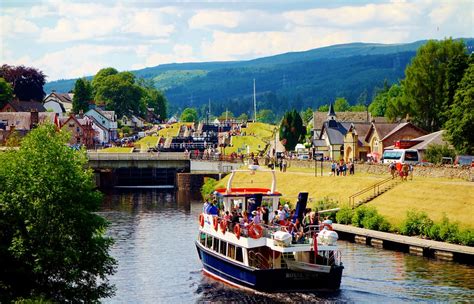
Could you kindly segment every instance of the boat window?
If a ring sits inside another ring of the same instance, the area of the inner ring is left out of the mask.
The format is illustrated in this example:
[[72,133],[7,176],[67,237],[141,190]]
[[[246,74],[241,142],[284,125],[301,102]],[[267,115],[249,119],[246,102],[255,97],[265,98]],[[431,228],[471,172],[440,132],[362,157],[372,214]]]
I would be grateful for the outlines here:
[[233,259],[235,259],[235,245],[231,244],[228,244],[228,247],[227,256]]
[[201,232],[199,236],[200,242],[204,247],[205,244],[206,234],[202,232]]
[[219,251],[219,247],[218,249],[219,244],[219,240],[215,238],[214,239],[213,246],[213,250],[217,252]]
[[237,247],[236,250],[236,257],[235,259],[240,262],[243,262],[243,256],[242,247]]
[[226,255],[227,243],[227,242],[221,240],[220,243],[220,253],[224,255]]
[[206,246],[207,248],[211,248],[212,246],[212,241],[213,237],[209,235],[207,235],[206,242]]

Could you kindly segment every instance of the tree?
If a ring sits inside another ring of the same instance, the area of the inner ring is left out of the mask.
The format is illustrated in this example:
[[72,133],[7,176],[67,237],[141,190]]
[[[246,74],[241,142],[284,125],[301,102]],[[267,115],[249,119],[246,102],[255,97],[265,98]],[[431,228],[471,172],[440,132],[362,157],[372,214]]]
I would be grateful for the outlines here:
[[453,160],[455,156],[455,151],[446,144],[445,145],[435,144],[430,144],[426,150],[424,156],[425,154],[426,161],[436,164],[440,164],[442,162],[442,158],[445,157],[451,157]]
[[350,106],[349,111],[354,112],[365,112],[366,110],[366,106],[363,104],[355,104],[357,105]]
[[97,99],[106,102],[106,108],[109,110],[114,110],[118,117],[132,113],[133,114],[139,114],[143,108],[140,103],[141,102],[144,91],[139,85],[135,84],[135,78],[133,74],[129,72],[122,72],[117,74],[113,74],[105,77],[101,80],[101,84],[97,87],[96,96]]
[[450,108],[448,121],[446,123],[446,127],[447,137],[451,143],[460,154],[473,154],[474,152],[474,102],[474,63],[471,63],[465,72],[464,76],[460,82],[454,98],[454,102]]
[[385,117],[387,117],[389,121],[400,121],[408,117],[414,117],[416,114],[413,108],[413,104],[407,99],[404,93],[404,88],[403,83],[400,85],[394,84],[386,94],[387,102],[385,114]]
[[85,113],[89,108],[89,103],[92,99],[93,89],[91,83],[85,78],[79,78],[75,83],[73,100],[72,104],[73,108],[73,112],[77,114],[82,110]]
[[334,110],[337,112],[344,112],[349,110],[350,106],[350,105],[346,99],[340,97],[335,100],[334,106]]
[[313,117],[313,110],[311,108],[307,108],[306,110],[302,112],[302,118],[305,125],[307,125],[309,121],[311,121]]
[[98,93],[99,89],[103,86],[104,80],[109,76],[118,74],[118,71],[114,68],[110,67],[99,70],[97,73],[94,77],[91,83],[93,88],[93,95],[96,102],[102,102],[101,97],[103,96],[98,95]]
[[[161,91],[157,90],[154,85],[154,81],[151,79],[146,79],[140,78],[137,82],[138,85],[142,87],[144,91],[142,96],[141,105],[145,107],[153,108],[155,114],[159,116],[160,119],[167,119],[167,114],[168,102],[166,98]],[[143,109],[144,113],[146,109]]]
[[21,100],[30,101],[28,100],[42,101],[45,95],[43,88],[45,81],[46,77],[42,71],[36,69],[31,67],[19,66],[10,66],[5,64],[0,67],[0,77],[5,79],[12,86],[14,95]]
[[4,78],[0,78],[0,108],[1,108],[8,102],[12,100],[13,96],[13,90],[11,86]]
[[106,220],[94,212],[98,210],[101,202],[101,194],[96,191],[91,170],[85,169],[88,161],[84,151],[75,151],[67,146],[69,134],[56,131],[54,125],[40,125],[24,138],[19,150],[11,150],[0,155],[0,234],[0,302],[9,302],[20,297],[41,297],[57,302],[94,302],[103,297],[111,296],[114,290],[107,277],[115,272],[115,260],[109,255],[108,250],[114,241],[104,235],[107,225]]
[[272,111],[268,109],[263,109],[257,112],[257,120],[258,122],[267,123],[274,123],[275,119],[275,115],[274,115],[273,111]]
[[182,113],[180,117],[180,121],[183,122],[196,122],[198,119],[198,117],[196,109],[192,108],[185,108]]
[[230,111],[227,110],[227,111],[222,112],[220,116],[219,115],[219,119],[223,120],[226,119],[230,119],[234,117],[234,114]]
[[303,124],[301,117],[297,111],[294,109],[286,113],[283,117],[280,127],[279,132],[280,139],[287,150],[290,151],[294,150],[296,144],[302,140],[305,136],[306,130]]
[[326,105],[322,105],[318,108],[318,112],[328,112],[329,110],[329,105],[325,104]]
[[246,113],[242,113],[237,119],[240,121],[245,122],[247,122],[248,118],[248,115]]
[[[411,103],[415,114],[414,121],[422,128],[429,131],[435,131],[440,129],[444,124],[446,115],[442,112],[450,108],[449,93],[446,92],[447,87],[453,86],[446,83],[447,78],[454,79],[457,77],[451,76],[447,77],[449,63],[461,58],[465,52],[465,44],[461,41],[455,41],[450,38],[442,41],[437,41],[431,40],[419,48],[416,55],[412,60],[411,64],[407,67],[405,73],[406,77],[403,83],[407,100]],[[449,69],[450,73],[458,69]]]

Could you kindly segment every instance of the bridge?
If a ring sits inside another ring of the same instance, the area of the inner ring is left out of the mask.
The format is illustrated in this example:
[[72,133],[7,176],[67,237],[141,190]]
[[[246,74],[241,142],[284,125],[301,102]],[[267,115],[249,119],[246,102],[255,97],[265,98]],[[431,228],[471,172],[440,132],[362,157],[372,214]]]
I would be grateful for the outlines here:
[[88,166],[94,170],[97,186],[104,188],[117,187],[125,188],[130,187],[169,188],[179,187],[177,178],[177,174],[195,172],[194,174],[213,173],[226,173],[238,168],[243,164],[240,160],[223,158],[191,159],[189,154],[183,152],[135,153],[105,153],[88,151]]

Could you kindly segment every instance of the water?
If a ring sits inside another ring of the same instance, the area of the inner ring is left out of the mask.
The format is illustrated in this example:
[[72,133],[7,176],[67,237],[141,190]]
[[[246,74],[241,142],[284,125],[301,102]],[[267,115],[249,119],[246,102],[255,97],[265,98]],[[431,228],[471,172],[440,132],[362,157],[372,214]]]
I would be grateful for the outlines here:
[[474,267],[455,263],[437,261],[392,251],[388,251],[342,241],[339,242],[345,268],[340,291],[328,293],[305,293],[269,294],[245,291],[231,287],[202,275],[201,266],[194,244],[198,226],[197,218],[202,206],[200,202],[192,203],[177,203],[174,194],[147,190],[143,192],[124,192],[107,195],[101,214],[111,222],[109,233],[116,241],[111,253],[118,261],[117,273],[109,279],[117,288],[116,295],[109,299],[104,299],[104,303],[190,303],[199,302],[270,303],[307,303],[324,301],[369,303],[454,301],[474,302]]

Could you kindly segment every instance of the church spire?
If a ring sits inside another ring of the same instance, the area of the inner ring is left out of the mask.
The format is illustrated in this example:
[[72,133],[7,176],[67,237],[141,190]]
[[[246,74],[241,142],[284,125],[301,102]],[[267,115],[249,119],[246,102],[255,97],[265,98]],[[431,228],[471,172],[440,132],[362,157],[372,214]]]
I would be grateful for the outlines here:
[[333,103],[330,103],[329,110],[327,116],[328,116],[328,120],[333,119],[335,119],[336,115],[336,112],[335,114]]

